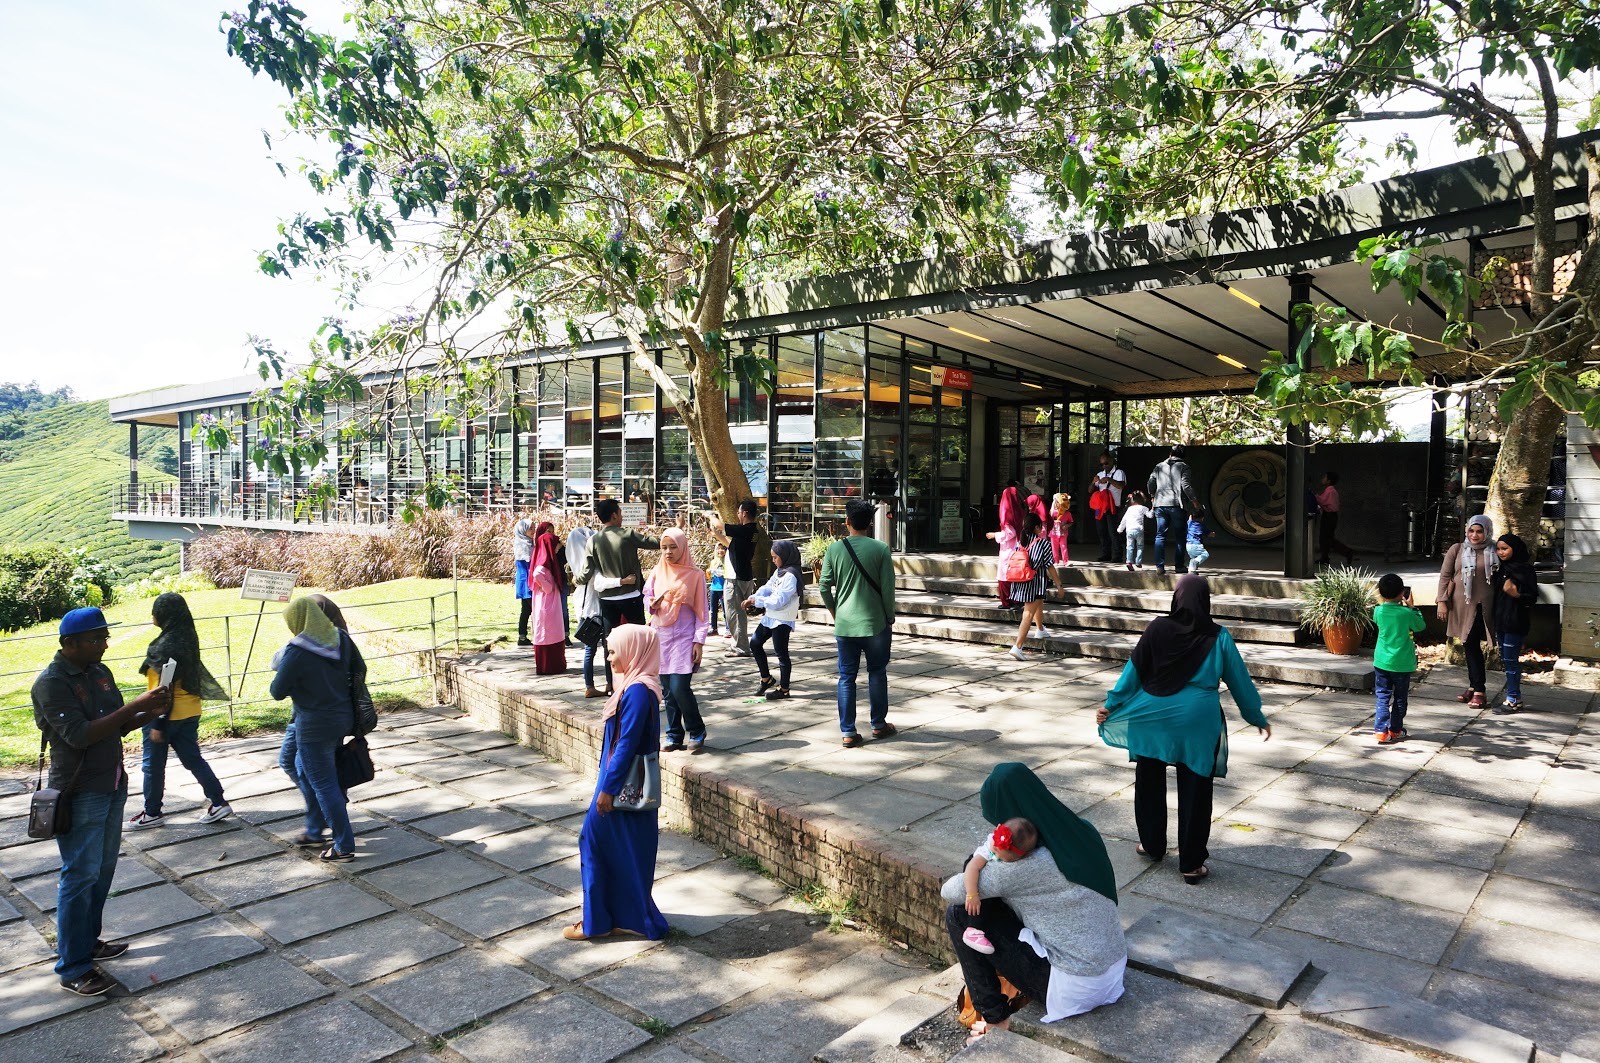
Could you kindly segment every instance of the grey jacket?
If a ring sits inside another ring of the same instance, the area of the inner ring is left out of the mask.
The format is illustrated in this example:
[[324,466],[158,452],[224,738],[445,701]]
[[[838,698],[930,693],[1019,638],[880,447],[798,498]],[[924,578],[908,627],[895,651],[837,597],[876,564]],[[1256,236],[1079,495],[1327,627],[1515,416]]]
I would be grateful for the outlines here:
[[[1098,977],[1128,955],[1117,906],[1102,894],[1065,879],[1047,849],[1042,846],[1015,862],[989,861],[979,873],[980,897],[1003,899],[1044,947],[1051,967],[1067,975]],[[942,899],[953,904],[965,901],[964,876],[956,874],[942,886]]]
[[1152,507],[1186,507],[1196,497],[1188,465],[1182,460],[1169,457],[1156,465],[1149,477],[1147,485]]

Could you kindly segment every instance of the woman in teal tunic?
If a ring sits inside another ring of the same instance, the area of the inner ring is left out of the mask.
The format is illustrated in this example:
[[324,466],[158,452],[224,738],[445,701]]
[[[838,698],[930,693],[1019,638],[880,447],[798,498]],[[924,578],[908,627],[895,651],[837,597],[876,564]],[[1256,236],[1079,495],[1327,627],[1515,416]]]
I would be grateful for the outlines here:
[[1179,871],[1192,886],[1206,877],[1214,779],[1227,775],[1227,736],[1218,683],[1225,683],[1243,718],[1269,739],[1272,727],[1261,711],[1261,698],[1231,637],[1210,616],[1209,586],[1202,575],[1186,575],[1176,582],[1169,616],[1155,619],[1142,635],[1128,664],[1097,714],[1101,737],[1107,744],[1127,749],[1135,767],[1135,815],[1140,841],[1137,851],[1155,861],[1163,858],[1167,849],[1166,767],[1175,765],[1177,777]]
[[562,932],[567,940],[601,939],[619,931],[631,931],[653,941],[664,937],[669,925],[651,897],[659,841],[658,811],[631,811],[615,808],[614,801],[637,755],[660,752],[660,649],[656,631],[643,625],[625,624],[609,634],[610,661],[618,675],[613,694],[605,704],[602,756],[595,794],[580,831],[579,842],[584,918]]

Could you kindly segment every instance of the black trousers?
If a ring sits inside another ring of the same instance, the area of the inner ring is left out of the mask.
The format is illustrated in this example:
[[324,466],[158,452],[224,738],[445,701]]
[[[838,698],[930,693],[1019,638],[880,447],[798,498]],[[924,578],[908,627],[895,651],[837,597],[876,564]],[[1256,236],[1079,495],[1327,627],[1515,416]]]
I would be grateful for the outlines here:
[[[979,916],[969,917],[962,903],[949,906],[946,913],[946,928],[962,968],[963,977],[974,1007],[987,1023],[1000,1023],[1011,1015],[998,981],[1002,975],[1032,1000],[1043,1002],[1047,995],[1050,973],[1049,962],[1018,938],[1024,926],[1007,904],[997,898],[983,901]],[[982,954],[963,944],[962,935],[969,925],[979,925],[996,950],[991,956]]]
[[624,621],[641,625],[646,624],[643,597],[634,597],[629,599],[615,600],[600,599],[599,603],[602,616],[609,628],[614,628]]
[[531,615],[532,597],[519,600],[520,609],[518,623],[518,634],[519,640],[527,639]]
[[1488,637],[1481,606],[1475,610],[1473,624],[1463,645],[1471,690],[1479,692],[1486,692],[1486,664],[1483,642]]
[[1119,520],[1115,513],[1110,513],[1103,517],[1094,518],[1101,546],[1100,561],[1117,561],[1122,551],[1116,527]]
[[779,688],[787,690],[790,684],[791,670],[791,660],[789,652],[789,642],[791,630],[787,625],[769,626],[759,626],[751,642],[751,651],[761,676],[765,679],[770,675],[767,657],[764,647],[769,638],[775,649],[779,665]]
[[[1208,845],[1213,805],[1213,780],[1178,764],[1176,768],[1177,783],[1179,868],[1182,873],[1198,870],[1209,857]],[[1136,821],[1140,842],[1149,857],[1154,858],[1166,853],[1167,843],[1166,763],[1155,758],[1137,757],[1134,801]]]
[[1322,512],[1320,516],[1320,529],[1319,540],[1320,562],[1325,563],[1330,562],[1330,552],[1336,552],[1345,555],[1348,560],[1353,557],[1353,552],[1348,545],[1339,540],[1335,534],[1339,520],[1339,512]]

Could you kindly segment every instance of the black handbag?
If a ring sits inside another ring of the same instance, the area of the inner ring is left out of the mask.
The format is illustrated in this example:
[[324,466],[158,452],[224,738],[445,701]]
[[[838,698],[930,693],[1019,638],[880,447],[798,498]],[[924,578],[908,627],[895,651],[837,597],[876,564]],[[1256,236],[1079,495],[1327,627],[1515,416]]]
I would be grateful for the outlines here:
[[345,791],[374,779],[376,770],[365,739],[358,736],[348,740],[335,751],[335,767],[340,788]]
[[583,619],[576,628],[575,635],[579,642],[588,647],[593,648],[597,646],[604,640],[608,633],[608,629],[605,620],[598,616],[591,616]]
[[352,667],[349,678],[349,688],[355,716],[355,736],[360,737],[372,732],[378,725],[377,712],[372,697],[365,680],[365,668],[358,676]]
[[66,791],[44,787],[44,758],[48,741],[47,732],[41,732],[41,746],[38,761],[38,776],[35,790],[30,799],[29,815],[26,834],[30,839],[46,840],[71,833],[72,823],[70,788]]

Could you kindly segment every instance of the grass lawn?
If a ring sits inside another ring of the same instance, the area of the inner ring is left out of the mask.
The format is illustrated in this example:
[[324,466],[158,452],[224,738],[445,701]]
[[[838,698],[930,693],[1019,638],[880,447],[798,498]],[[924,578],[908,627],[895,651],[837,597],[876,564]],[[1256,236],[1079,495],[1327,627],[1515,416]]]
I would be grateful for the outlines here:
[[[222,684],[235,690],[234,729],[230,733],[226,706],[208,704],[200,729],[201,740],[280,729],[289,721],[290,705],[266,700],[272,655],[288,638],[276,604],[268,603],[250,659],[249,674],[240,685],[260,603],[241,600],[237,589],[189,593],[185,595],[196,618],[204,660]],[[430,596],[437,595],[432,606],[441,648],[452,648],[455,632],[450,580],[407,579],[329,594],[343,608],[353,632],[382,639],[395,649],[426,649],[430,644]],[[57,649],[55,621],[0,638],[0,768],[32,764],[37,756],[39,735],[32,718],[29,689]],[[136,670],[156,630],[149,623],[150,598],[111,605],[105,612],[115,622],[105,660],[127,694],[145,689]],[[478,646],[508,632],[514,636],[516,611],[509,585],[461,580],[459,587],[461,643]],[[369,664],[369,683],[377,700],[431,700],[431,684],[427,676],[419,676],[410,656],[384,656],[384,649],[362,642]],[[225,637],[230,645],[234,679],[230,685]],[[138,731],[124,741],[129,750],[139,747]]]

